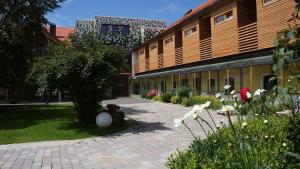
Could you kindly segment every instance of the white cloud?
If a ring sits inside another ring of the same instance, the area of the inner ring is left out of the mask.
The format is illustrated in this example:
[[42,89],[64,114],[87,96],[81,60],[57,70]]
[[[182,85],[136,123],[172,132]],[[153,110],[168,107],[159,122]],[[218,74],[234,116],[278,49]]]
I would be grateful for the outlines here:
[[73,0],[66,0],[63,4],[63,6],[65,6],[71,3]]

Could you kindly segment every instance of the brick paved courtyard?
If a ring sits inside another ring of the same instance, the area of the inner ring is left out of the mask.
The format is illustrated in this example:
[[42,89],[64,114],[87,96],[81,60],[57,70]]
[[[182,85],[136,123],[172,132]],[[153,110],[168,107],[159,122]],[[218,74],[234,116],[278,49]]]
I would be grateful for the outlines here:
[[[186,108],[179,105],[174,105],[131,98],[123,98],[119,99],[104,101],[105,104],[117,104],[121,106],[130,120],[131,127],[123,132],[114,134],[106,137],[102,137],[78,140],[29,143],[22,144],[0,145],[0,169],[52,169],[107,169],[155,169],[166,168],[165,165],[168,156],[173,153],[178,149],[182,150],[188,147],[192,140],[191,136],[186,129],[182,127],[178,128],[173,128],[173,122],[174,118],[181,117],[192,108]],[[194,122],[191,120],[187,122],[199,136],[203,137],[204,133],[198,131]],[[214,112],[213,115],[217,122],[226,117],[218,115]],[[203,117],[209,121],[209,117],[207,113],[203,113]]]

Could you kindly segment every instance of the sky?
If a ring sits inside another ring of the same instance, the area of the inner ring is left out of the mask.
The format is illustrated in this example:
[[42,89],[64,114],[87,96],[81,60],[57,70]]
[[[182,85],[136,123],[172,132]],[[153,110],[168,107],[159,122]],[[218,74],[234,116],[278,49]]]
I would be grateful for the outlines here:
[[61,6],[61,7],[53,12],[46,14],[49,21],[54,23],[59,26],[75,26],[75,21],[78,19],[92,19],[96,16],[114,16],[129,17],[138,18],[155,19],[167,21],[167,25],[171,24],[184,15],[187,11],[196,7],[200,5],[207,0],[66,0]]

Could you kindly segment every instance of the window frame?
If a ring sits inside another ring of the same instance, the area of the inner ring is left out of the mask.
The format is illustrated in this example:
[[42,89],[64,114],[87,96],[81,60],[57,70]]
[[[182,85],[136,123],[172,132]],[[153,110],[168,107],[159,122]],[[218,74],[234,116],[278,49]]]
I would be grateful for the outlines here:
[[[231,20],[234,18],[233,10],[231,10],[233,9],[229,10],[215,17],[214,18],[214,25],[216,26],[222,24]],[[220,16],[224,16],[224,20],[217,23],[217,21],[216,21],[218,17],[222,17]],[[227,17],[227,13],[228,14],[231,13],[231,17]]]
[[143,50],[139,52],[139,54],[140,56],[145,54],[145,50]]
[[171,37],[164,40],[164,45],[168,45],[169,44],[174,43],[174,39],[175,38]]
[[262,6],[264,7],[270,5],[279,1],[281,0],[270,0],[269,2],[265,2],[265,0],[262,0]]
[[154,51],[153,50],[157,49],[157,45],[156,44],[151,46],[150,47],[150,51]]
[[[184,31],[184,37],[189,37],[195,34],[196,34],[198,29],[197,30],[197,26],[195,26],[193,27],[188,29]],[[186,34],[190,31],[192,32],[190,34]]]

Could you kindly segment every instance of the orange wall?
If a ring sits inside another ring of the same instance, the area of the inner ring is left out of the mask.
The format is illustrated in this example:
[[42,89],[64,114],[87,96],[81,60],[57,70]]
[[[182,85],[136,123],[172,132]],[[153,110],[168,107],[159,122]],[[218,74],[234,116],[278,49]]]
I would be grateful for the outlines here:
[[[153,70],[158,69],[158,43],[156,42],[152,42],[154,43],[150,43],[149,48],[149,56],[150,70]],[[152,50],[151,49],[152,45],[153,46],[156,45],[156,48]]]
[[294,0],[280,0],[271,4],[264,6],[263,4],[263,0],[256,0],[257,4],[258,31],[259,45],[259,49],[273,47],[274,38],[276,37],[277,32],[283,29],[288,27],[287,21],[290,17],[295,8],[295,4]]
[[[163,40],[164,38],[164,67],[170,67],[175,65],[175,36],[174,32],[170,34],[166,36],[164,36]],[[171,38],[169,37],[173,37],[173,42],[168,44],[165,44],[165,40]]]
[[[234,1],[216,10],[211,13],[211,19],[212,39],[212,54],[214,58],[229,55],[236,54],[238,51],[238,39],[237,12],[236,1]],[[217,25],[215,25],[215,17],[216,17],[228,11],[233,9],[233,19],[224,22]]]
[[[187,63],[195,62],[200,60],[200,56],[199,33],[199,20],[197,19],[198,20],[194,21],[187,25],[183,27],[182,31],[183,35],[183,62],[184,64]],[[194,27],[198,28],[197,29],[197,31],[193,34],[189,36],[185,36],[185,32]]]
[[[145,72],[146,71],[146,67],[145,52],[145,48],[141,48],[138,53],[139,57],[139,72]],[[144,51],[143,52],[145,53],[141,55],[140,52]]]

